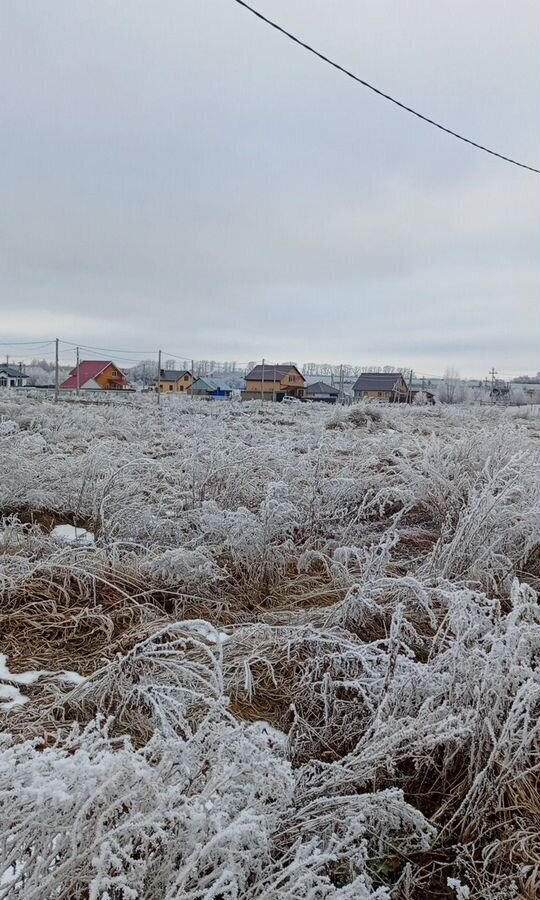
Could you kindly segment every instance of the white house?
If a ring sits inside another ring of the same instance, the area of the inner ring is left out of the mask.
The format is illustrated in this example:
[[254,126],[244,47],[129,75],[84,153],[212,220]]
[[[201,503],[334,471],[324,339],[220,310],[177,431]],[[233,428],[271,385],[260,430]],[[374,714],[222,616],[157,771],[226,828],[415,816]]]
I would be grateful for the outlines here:
[[11,366],[7,364],[0,364],[0,387],[22,387],[26,385],[28,380],[28,375],[23,372],[21,368]]

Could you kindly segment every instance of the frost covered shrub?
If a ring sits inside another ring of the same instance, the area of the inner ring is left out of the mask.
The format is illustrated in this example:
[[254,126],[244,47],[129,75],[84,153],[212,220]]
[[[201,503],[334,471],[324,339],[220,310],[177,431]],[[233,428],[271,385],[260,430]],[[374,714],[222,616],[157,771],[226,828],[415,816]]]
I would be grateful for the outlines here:
[[[536,589],[540,588],[540,432],[533,418],[520,420],[489,408],[327,407],[179,402],[157,407],[145,396],[123,403],[52,403],[3,397],[3,474],[0,486],[0,625],[9,667],[0,668],[0,705],[5,733],[0,749],[0,898],[164,899],[417,900],[430,896],[488,900],[538,896],[538,754],[540,622]],[[48,532],[54,524],[81,520],[95,535],[94,545],[58,542]]]
[[169,587],[175,587],[184,591],[193,591],[200,589],[202,585],[208,586],[217,582],[223,578],[224,574],[208,553],[200,549],[192,550],[184,548],[179,548],[175,550],[168,550],[159,556],[155,556],[142,564],[141,571],[150,576],[155,583]]

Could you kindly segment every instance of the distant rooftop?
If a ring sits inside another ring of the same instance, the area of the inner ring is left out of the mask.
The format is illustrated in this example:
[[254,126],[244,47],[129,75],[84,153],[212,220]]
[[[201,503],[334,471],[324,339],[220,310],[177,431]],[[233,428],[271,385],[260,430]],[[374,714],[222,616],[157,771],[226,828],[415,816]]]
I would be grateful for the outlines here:
[[[177,381],[181,379],[186,375],[191,376],[191,374],[187,369],[181,370],[170,370],[160,369],[160,379],[163,381]],[[157,381],[157,377],[155,380]]]
[[22,371],[17,367],[5,364],[0,364],[0,373],[9,376],[7,377],[18,378],[22,377],[24,378],[29,377]]
[[355,392],[364,391],[378,391],[389,392],[393,390],[397,384],[403,380],[402,374],[398,372],[392,373],[364,373],[359,376],[354,386]]
[[281,364],[277,365],[269,364],[264,365],[260,364],[254,367],[246,376],[246,381],[252,380],[259,381],[267,381],[280,380],[288,374],[293,367],[301,375],[299,369],[293,364]]

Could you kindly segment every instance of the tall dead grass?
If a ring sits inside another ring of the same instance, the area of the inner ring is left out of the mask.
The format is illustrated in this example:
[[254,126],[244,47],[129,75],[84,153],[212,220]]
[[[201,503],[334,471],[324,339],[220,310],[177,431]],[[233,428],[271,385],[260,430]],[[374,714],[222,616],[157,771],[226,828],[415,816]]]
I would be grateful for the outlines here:
[[[0,637],[10,670],[0,675],[0,707],[4,728],[0,792],[3,808],[0,896],[92,898],[333,898],[337,900],[440,897],[505,898],[539,895],[538,816],[540,618],[535,590],[540,529],[539,452],[532,425],[491,410],[386,410],[375,420],[366,410],[268,409],[233,404],[214,411],[193,402],[160,414],[142,402],[120,409],[5,404],[4,416],[12,416],[2,491],[4,517],[0,547]],[[46,524],[75,516],[96,532],[93,546],[59,543]],[[7,708],[1,685],[16,686],[26,701]],[[52,812],[36,814],[45,797]]]

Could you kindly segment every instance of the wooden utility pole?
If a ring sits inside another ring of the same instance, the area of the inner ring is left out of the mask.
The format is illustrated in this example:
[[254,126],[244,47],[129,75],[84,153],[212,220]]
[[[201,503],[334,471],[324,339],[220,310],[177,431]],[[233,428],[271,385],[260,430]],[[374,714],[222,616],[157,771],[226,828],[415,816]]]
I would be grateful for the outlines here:
[[410,369],[409,383],[408,387],[408,391],[407,400],[408,404],[411,404],[412,398],[412,381],[413,371],[414,370]]
[[274,365],[273,374],[273,390],[272,399],[274,403],[276,400],[276,365]]
[[76,395],[79,396],[80,390],[80,359],[79,346],[76,349]]
[[161,348],[158,352],[158,366],[157,389],[157,404],[160,405],[161,387],[161,367],[162,353]]
[[495,402],[495,395],[494,391],[495,385],[495,375],[498,374],[494,368],[493,366],[492,369],[489,373],[491,377],[491,396],[492,402]]
[[262,369],[261,390],[261,401],[264,401],[264,390],[265,368],[265,361],[263,357],[262,362]]
[[57,337],[55,340],[55,402],[58,402],[59,398],[59,340]]

